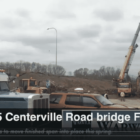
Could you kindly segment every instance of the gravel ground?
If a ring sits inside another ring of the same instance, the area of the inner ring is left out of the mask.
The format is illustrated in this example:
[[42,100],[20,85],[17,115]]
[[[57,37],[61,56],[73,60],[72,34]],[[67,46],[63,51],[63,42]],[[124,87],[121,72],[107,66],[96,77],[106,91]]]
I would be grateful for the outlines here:
[[135,97],[137,96],[133,97],[125,97],[125,101],[121,101],[121,98],[117,96],[119,95],[112,94],[114,95],[109,95],[109,100],[114,103],[125,105],[129,107],[133,107],[140,108],[140,97]]
[[125,105],[129,107],[133,107],[140,108],[140,98],[136,99],[138,98],[131,98],[133,99],[125,98],[125,101],[121,101],[119,97],[118,99],[109,99],[111,102],[119,104]]

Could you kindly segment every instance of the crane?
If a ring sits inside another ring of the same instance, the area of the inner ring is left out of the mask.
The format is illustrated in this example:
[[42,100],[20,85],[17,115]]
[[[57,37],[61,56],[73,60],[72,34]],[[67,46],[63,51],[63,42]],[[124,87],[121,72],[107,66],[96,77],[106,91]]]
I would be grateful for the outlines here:
[[138,76],[136,80],[136,92],[137,96],[140,96],[140,70],[138,73]]
[[139,45],[135,44],[140,30],[140,22],[139,24],[134,37],[132,41],[131,46],[130,45],[129,50],[125,58],[125,61],[120,73],[119,77],[116,81],[113,77],[113,82],[115,82],[118,89],[118,94],[119,96],[121,92],[124,92],[125,96],[128,96],[126,95],[131,96],[133,94],[132,91],[132,84],[129,82],[127,82],[127,78],[130,67],[132,63],[133,58],[136,50],[138,46]]

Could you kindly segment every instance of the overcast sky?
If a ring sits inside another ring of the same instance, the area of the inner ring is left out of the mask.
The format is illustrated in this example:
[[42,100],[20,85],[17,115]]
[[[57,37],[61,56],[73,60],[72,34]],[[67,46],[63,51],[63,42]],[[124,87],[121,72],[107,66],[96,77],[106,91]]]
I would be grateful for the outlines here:
[[[57,42],[58,50],[58,64],[64,67],[68,71],[73,71],[79,68],[98,69],[102,66],[108,66],[118,68],[122,67],[129,47],[131,43],[137,28],[140,21],[140,0],[0,0],[0,62],[15,62],[20,60],[32,62],[38,62],[42,64],[55,64],[56,56],[56,34],[55,30],[45,30],[48,28],[53,27],[57,29],[58,43]],[[140,47],[138,47],[131,66],[129,73],[132,75],[137,75],[138,71],[140,71]],[[137,44],[140,44],[140,34],[137,40]]]

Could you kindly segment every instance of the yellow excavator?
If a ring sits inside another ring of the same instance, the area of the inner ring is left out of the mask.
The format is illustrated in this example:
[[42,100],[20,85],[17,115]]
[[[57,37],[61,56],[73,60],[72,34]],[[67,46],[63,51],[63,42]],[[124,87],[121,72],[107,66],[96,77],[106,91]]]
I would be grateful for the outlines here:
[[126,95],[124,96],[128,96],[135,95],[135,91],[133,91],[132,87],[132,83],[129,81],[128,81],[127,77],[128,79],[128,72],[132,62],[136,49],[138,46],[139,45],[135,44],[140,30],[140,23],[137,29],[131,45],[129,48],[129,50],[127,56],[125,56],[125,60],[124,64],[122,68],[118,79],[114,79],[113,77],[113,85],[115,85],[116,86],[118,91],[118,95],[120,96],[120,93],[122,92]]

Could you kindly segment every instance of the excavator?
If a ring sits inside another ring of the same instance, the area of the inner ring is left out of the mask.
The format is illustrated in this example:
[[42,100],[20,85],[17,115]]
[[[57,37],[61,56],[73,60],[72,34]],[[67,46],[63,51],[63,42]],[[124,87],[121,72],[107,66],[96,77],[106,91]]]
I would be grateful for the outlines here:
[[118,96],[120,96],[121,91],[122,92],[126,95],[124,96],[128,96],[135,95],[135,93],[132,88],[132,83],[129,81],[128,83],[128,72],[132,63],[133,58],[136,50],[138,46],[136,43],[137,38],[140,30],[140,22],[139,24],[134,37],[132,41],[131,46],[130,45],[129,50],[126,56],[125,55],[125,60],[124,64],[122,68],[118,79],[114,79],[113,77],[113,86],[114,84],[117,88],[118,92]]

